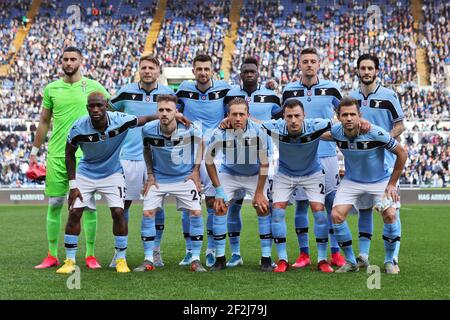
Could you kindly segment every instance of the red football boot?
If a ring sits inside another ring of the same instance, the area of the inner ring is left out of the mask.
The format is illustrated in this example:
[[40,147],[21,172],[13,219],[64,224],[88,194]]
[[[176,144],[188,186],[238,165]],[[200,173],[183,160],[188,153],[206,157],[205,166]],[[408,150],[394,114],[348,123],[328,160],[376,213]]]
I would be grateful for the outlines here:
[[41,269],[50,268],[55,266],[59,266],[59,262],[58,258],[54,257],[49,253],[48,252],[48,256],[42,260],[41,264],[35,266],[34,268],[37,269]]
[[281,273],[286,272],[289,266],[288,262],[284,260],[280,260],[277,264],[277,267],[273,269],[273,272]]
[[338,252],[331,255],[331,265],[334,266],[341,267],[345,265],[346,263],[346,261],[344,257]]
[[318,270],[325,273],[333,273],[334,271],[334,270],[328,262],[327,260],[321,260],[318,264]]
[[96,269],[101,268],[101,266],[95,256],[89,256],[85,258],[86,264],[86,266],[91,269]]
[[310,259],[310,258],[309,254],[302,252],[299,256],[296,261],[292,266],[294,268],[302,268],[307,266],[311,264]]

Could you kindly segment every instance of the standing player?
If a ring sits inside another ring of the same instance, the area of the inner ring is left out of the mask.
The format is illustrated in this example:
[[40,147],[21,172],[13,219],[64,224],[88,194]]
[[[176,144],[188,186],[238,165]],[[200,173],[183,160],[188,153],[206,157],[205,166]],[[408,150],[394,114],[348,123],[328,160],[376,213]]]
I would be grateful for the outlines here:
[[[363,54],[358,58],[357,65],[357,73],[360,80],[360,89],[350,93],[349,96],[357,100],[360,107],[362,116],[367,120],[389,132],[392,137],[400,141],[400,136],[405,129],[403,121],[404,115],[399,101],[394,91],[380,85],[377,80],[379,72],[379,60],[376,56],[368,54]],[[369,266],[369,253],[373,228],[372,200],[371,197],[364,196],[359,199],[357,206],[359,209],[359,254],[357,258],[358,266],[363,267]],[[395,156],[393,153],[386,151],[385,159],[390,169],[393,170],[395,160]],[[398,255],[401,241],[397,241],[393,260],[394,266],[399,272],[398,259]],[[401,225],[399,208],[397,208],[397,222],[399,225],[401,235]]]
[[[206,155],[206,168],[216,191],[214,207],[215,211],[213,225],[216,253],[216,261],[211,270],[221,270],[227,267],[225,253],[227,223],[228,200],[233,199],[236,192],[247,193],[253,198],[253,205],[257,213],[262,252],[261,271],[272,271],[271,248],[271,224],[269,212],[269,203],[264,193],[268,191],[266,183],[269,165],[268,159],[267,140],[264,136],[261,126],[249,119],[249,104],[242,98],[235,98],[228,103],[228,118],[231,124],[231,129],[217,129],[211,140]],[[222,150],[223,159],[219,176],[213,158]]]
[[[69,188],[65,162],[65,146],[68,133],[75,120],[87,114],[86,105],[88,95],[95,91],[101,91],[107,98],[109,95],[102,85],[95,81],[82,76],[80,72],[80,67],[83,58],[80,49],[73,47],[68,47],[63,51],[62,60],[62,66],[64,77],[47,85],[44,90],[43,105],[39,124],[30,157],[30,166],[37,162],[36,155],[46,136],[53,117],[53,125],[52,134],[49,142],[47,159],[46,194],[49,198],[49,204],[47,214],[47,224],[48,256],[38,265],[34,267],[38,269],[59,266],[59,261],[57,257],[61,223],[61,210]],[[101,268],[94,255],[94,251],[97,226],[97,214],[95,210],[88,209],[84,215],[83,224],[86,240],[86,264],[88,268]],[[82,152],[76,154],[77,161],[81,158]]]
[[288,268],[288,257],[286,249],[286,229],[285,212],[289,199],[298,187],[302,187],[307,195],[315,221],[314,228],[318,250],[318,271],[330,273],[334,271],[327,260],[328,223],[324,205],[325,199],[325,174],[318,159],[318,150],[321,134],[331,129],[331,121],[327,119],[306,119],[302,104],[299,100],[291,99],[284,104],[284,119],[274,120],[270,122],[265,122],[261,125],[278,145],[279,155],[278,174],[274,177],[273,188],[272,233],[277,250],[279,260],[274,272],[285,272]]
[[[117,93],[110,101],[110,107],[114,110],[119,111],[138,116],[151,115],[156,115],[157,110],[156,101],[157,97],[162,94],[175,94],[170,88],[157,83],[161,70],[159,61],[156,57],[149,55],[141,57],[139,61],[139,71],[140,81],[129,84],[120,89]],[[125,218],[128,223],[129,209],[133,200],[139,200],[142,188],[146,178],[146,168],[143,156],[142,145],[142,128],[134,128],[129,130],[121,152],[121,161],[124,171],[127,191],[125,203]],[[155,266],[162,267],[164,264],[160,252],[160,243],[164,228],[164,208],[156,214],[156,234],[154,250],[153,254]],[[145,233],[145,229],[148,224],[146,216],[142,218],[142,232]],[[109,266],[115,267],[114,259]]]
[[134,271],[148,271],[154,269],[152,250],[155,236],[155,214],[162,206],[166,195],[176,196],[177,209],[188,211],[190,215],[190,228],[189,233],[191,238],[192,254],[191,270],[198,272],[206,271],[200,262],[200,255],[204,230],[201,208],[200,185],[200,176],[199,169],[202,156],[202,142],[201,131],[193,126],[189,129],[185,126],[176,122],[175,116],[177,112],[177,97],[170,95],[160,95],[157,99],[159,120],[155,121],[144,126],[142,133],[144,145],[144,156],[146,164],[148,177],[144,189],[144,215],[148,220],[147,234],[143,234],[145,257],[142,265],[134,269]]
[[[396,220],[396,203],[399,199],[397,184],[407,158],[407,153],[401,145],[386,131],[380,127],[373,125],[368,133],[360,134],[359,123],[361,115],[360,109],[356,100],[347,97],[342,99],[337,109],[338,118],[341,123],[333,126],[330,136],[334,139],[344,155],[346,174],[339,188],[334,202],[332,214],[333,227],[337,239],[346,256],[347,263],[335,272],[354,272],[359,270],[352,247],[352,235],[345,219],[348,213],[362,195],[369,195],[374,201],[382,214],[384,223],[383,236],[386,253],[384,263],[386,272],[390,274],[397,274],[398,270],[394,267],[393,260],[396,243],[400,238],[399,226]],[[385,160],[385,149],[397,155],[393,171],[389,167]]]
[[[208,141],[212,133],[219,125],[226,113],[224,103],[224,99],[226,95],[231,88],[226,82],[212,79],[213,73],[212,57],[204,54],[198,54],[193,61],[193,73],[195,77],[195,82],[189,81],[182,82],[176,94],[179,99],[180,111],[191,121],[197,123],[202,129],[203,137],[204,141]],[[203,162],[200,170],[202,183],[203,183],[208,216],[207,217],[207,235],[206,266],[211,267],[215,262],[214,242],[212,229],[214,210],[213,208],[215,191],[208,176]],[[179,265],[189,265],[192,259],[189,229],[189,213],[183,210],[182,217],[183,232],[186,242],[186,255]]]
[[[313,118],[332,119],[334,116],[334,110],[342,96],[339,90],[338,84],[327,80],[319,79],[317,75],[320,67],[320,58],[315,48],[306,48],[301,51],[300,61],[301,77],[299,81],[287,84],[284,89],[282,97],[283,103],[288,100],[295,99],[299,101],[303,104],[306,118]],[[341,266],[346,262],[339,252],[339,247],[335,239],[331,225],[331,210],[337,187],[339,184],[339,175],[338,160],[336,154],[336,146],[334,142],[324,141],[320,141],[318,150],[320,161],[325,172],[325,190],[326,194],[325,201],[325,205],[328,215],[329,230],[330,234],[331,260],[331,264],[337,266]],[[296,198],[295,226],[300,249],[300,254],[296,261],[292,266],[296,268],[304,267],[310,264],[308,232],[308,202],[305,193],[301,188],[296,191]]]
[[[116,268],[117,272],[130,272],[125,260],[128,238],[128,227],[124,217],[124,201],[126,190],[122,167],[119,161],[119,152],[129,129],[143,124],[151,119],[147,117],[136,118],[135,116],[114,112],[107,112],[107,100],[102,92],[93,92],[88,97],[87,108],[90,116],[85,116],[76,121],[70,131],[66,145],[66,165],[70,188],[69,199],[69,215],[64,238],[67,257],[62,267],[58,269],[57,273],[66,274],[74,272],[80,227],[80,220],[85,208],[95,209],[95,193],[99,192],[104,195],[110,208],[113,220],[113,233],[115,237],[115,245],[117,252],[117,259]],[[76,152],[79,146],[83,149],[84,155],[80,162],[76,173]]]
[[[245,99],[249,106],[249,112],[252,118],[264,121],[272,119],[278,119],[282,117],[282,109],[280,103],[280,99],[274,91],[266,88],[259,83],[259,79],[258,62],[256,58],[252,57],[246,58],[241,66],[240,78],[242,79],[242,86],[237,86],[231,89],[225,98],[224,104],[227,104],[235,98],[239,97]],[[225,266],[234,267],[244,263],[240,253],[240,234],[242,227],[241,209],[243,198],[234,199],[230,204],[228,214],[227,227],[232,256]]]

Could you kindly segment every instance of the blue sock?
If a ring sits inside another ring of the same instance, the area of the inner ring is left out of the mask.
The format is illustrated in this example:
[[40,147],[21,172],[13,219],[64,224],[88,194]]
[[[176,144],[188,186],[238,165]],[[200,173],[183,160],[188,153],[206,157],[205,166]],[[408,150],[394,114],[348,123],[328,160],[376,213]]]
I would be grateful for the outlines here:
[[230,247],[232,254],[240,254],[240,234],[242,227],[241,209],[242,205],[238,204],[234,201],[230,205],[228,211],[228,219],[227,224],[229,239]]
[[128,224],[129,220],[129,212],[130,208],[125,208],[124,211],[124,217],[127,224]]
[[186,252],[188,252],[192,250],[192,245],[189,231],[190,229],[190,221],[189,212],[185,210],[183,210],[182,213],[182,225],[183,233],[186,244]]
[[272,233],[274,242],[275,242],[279,260],[283,260],[288,261],[287,253],[286,248],[286,230],[285,213],[285,209],[280,209],[274,208],[272,215]]
[[385,247],[385,263],[388,262],[393,262],[394,254],[396,246],[396,241],[397,243],[400,239],[400,231],[399,226],[397,222],[390,224],[385,223],[384,226],[383,232],[383,236]]
[[73,235],[65,234],[64,239],[65,248],[66,252],[66,257],[75,261],[76,261],[76,255],[78,244],[78,237],[77,235]]
[[141,226],[141,237],[143,245],[144,251],[144,255],[145,259],[153,262],[153,252],[155,236],[156,233],[155,228],[155,217],[147,217],[143,216]]
[[190,228],[189,232],[191,237],[192,249],[192,261],[196,260],[200,260],[200,253],[202,245],[203,239],[203,233],[204,229],[203,218],[202,216],[190,216]]
[[227,216],[225,215],[222,216],[214,215],[213,222],[213,230],[216,252],[216,257],[221,257],[225,256],[226,238],[227,220]]
[[368,209],[363,209],[359,210],[359,218],[358,222],[359,236],[359,251],[361,255],[369,256],[371,242],[371,238],[373,233],[373,214],[372,207]]
[[155,217],[155,225],[156,233],[154,245],[155,248],[160,248],[160,245],[164,230],[165,218],[165,213],[164,209],[161,210],[156,212]]
[[128,236],[115,236],[115,241],[116,257],[117,259],[122,258],[126,259],[126,253],[128,238]]
[[213,219],[215,211],[211,208],[207,208],[207,238],[208,242],[207,245],[207,250],[213,250],[215,249],[214,245],[214,241],[213,230],[212,231],[213,225]]
[[337,224],[333,224],[334,234],[339,244],[339,245],[343,250],[347,261],[353,264],[356,264],[356,259],[353,251],[352,244],[352,236],[350,230],[348,226],[347,221],[342,222],[344,223]]
[[258,216],[258,221],[260,240],[262,252],[262,257],[269,257],[271,256],[272,246],[272,242],[271,221],[271,215],[266,215],[268,216]]
[[308,214],[309,200],[303,200],[301,201],[296,201],[295,218],[295,228],[298,240],[300,251],[301,253],[305,253],[309,255],[309,246],[308,229],[309,223]]
[[325,200],[325,205],[327,213],[328,219],[329,230],[330,248],[332,254],[338,253],[339,251],[339,245],[337,240],[336,239],[333,229],[333,225],[331,220],[331,216],[332,208],[334,200],[336,194],[336,190],[326,195]]
[[314,232],[316,237],[316,241],[318,250],[318,262],[328,259],[327,258],[328,235],[329,232],[327,215],[324,211],[321,211],[313,213],[314,219]]
[[[396,247],[394,253],[394,258],[398,263],[398,259],[400,247],[400,240],[399,240],[397,241],[396,242]],[[399,230],[399,237],[401,237],[401,228],[400,213],[400,209],[397,209],[396,212],[397,222]]]

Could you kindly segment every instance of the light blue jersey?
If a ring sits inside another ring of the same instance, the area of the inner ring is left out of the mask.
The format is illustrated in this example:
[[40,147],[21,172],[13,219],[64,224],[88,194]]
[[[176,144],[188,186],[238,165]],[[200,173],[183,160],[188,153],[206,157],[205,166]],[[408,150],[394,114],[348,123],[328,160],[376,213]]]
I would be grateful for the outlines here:
[[[357,100],[362,114],[362,117],[371,123],[381,127],[388,132],[391,132],[395,123],[404,120],[404,114],[397,96],[395,92],[378,84],[378,86],[375,91],[370,93],[366,98],[360,90],[357,90],[350,92],[349,96]],[[395,155],[388,151],[386,151],[386,160],[390,168],[393,168],[396,159]]]
[[232,87],[224,81],[218,80],[212,80],[212,86],[203,92],[198,89],[195,82],[186,80],[182,82],[176,94],[179,99],[179,109],[187,119],[188,118],[191,122],[195,122],[198,127],[201,128],[204,136],[206,135],[205,140],[208,140],[208,136],[216,129],[224,118],[226,111],[224,103],[225,96]]
[[216,154],[220,149],[223,160],[219,171],[235,176],[252,176],[259,173],[260,163],[258,158],[259,150],[263,149],[267,151],[267,137],[261,129],[262,126],[248,119],[246,128],[241,135],[237,135],[233,129],[224,130],[219,128],[215,130],[213,135],[209,143],[210,153],[214,149]]
[[[109,104],[114,110],[137,116],[146,116],[155,115],[157,112],[157,104],[156,100],[159,95],[166,94],[175,95],[172,89],[158,83],[156,88],[148,92],[141,88],[139,82],[135,82],[122,87],[117,93],[109,102]],[[121,159],[130,160],[144,160],[143,156],[142,141],[142,132],[141,128],[134,128],[129,131],[121,151]]]
[[[244,90],[242,86],[236,86],[231,89],[227,94],[224,101],[226,105],[232,100],[237,97],[245,99],[249,105],[249,112],[251,117],[263,121],[274,119],[282,118],[282,111],[280,98],[276,94],[274,91],[261,86],[259,83],[257,90],[250,94]],[[228,111],[228,107],[226,110]]]
[[150,145],[153,159],[153,171],[157,182],[168,183],[172,183],[184,181],[192,172],[195,164],[195,159],[198,148],[202,140],[202,135],[200,130],[193,125],[188,129],[183,125],[177,122],[177,128],[173,133],[171,137],[167,137],[162,134],[159,120],[149,122],[143,127],[142,132],[143,141],[144,145]]
[[123,172],[119,159],[120,151],[127,134],[128,130],[137,126],[137,118],[133,115],[128,115],[118,112],[107,112],[108,121],[108,125],[105,132],[100,132],[93,127],[91,120],[89,116],[85,116],[76,121],[70,131],[68,138],[68,143],[75,147],[81,147],[84,155],[81,159],[77,170],[80,175],[93,179],[99,179],[107,177],[118,172]]
[[385,150],[394,150],[398,144],[394,138],[390,137],[389,133],[379,126],[373,125],[371,129],[368,133],[360,135],[352,139],[348,138],[344,133],[342,124],[335,124],[331,130],[331,134],[344,156],[345,168],[345,178],[360,183],[374,183],[385,180],[390,177],[390,169],[385,160]]
[[301,135],[296,137],[289,136],[285,120],[281,119],[264,122],[262,125],[268,135],[272,137],[274,143],[278,143],[279,157],[279,172],[286,175],[295,177],[309,175],[322,170],[318,157],[318,149],[321,135],[331,129],[331,121],[327,119],[305,119],[303,123],[303,127]]
[[[310,87],[305,86],[299,81],[287,84],[283,90],[282,99],[283,104],[288,100],[293,99],[297,99],[303,104],[305,113],[305,118],[319,118],[332,120],[335,113],[335,109],[342,97],[339,85],[334,82],[326,80],[319,80],[317,83]],[[336,146],[334,142],[325,141],[321,140],[319,144],[318,154],[319,153],[319,158],[336,156]]]

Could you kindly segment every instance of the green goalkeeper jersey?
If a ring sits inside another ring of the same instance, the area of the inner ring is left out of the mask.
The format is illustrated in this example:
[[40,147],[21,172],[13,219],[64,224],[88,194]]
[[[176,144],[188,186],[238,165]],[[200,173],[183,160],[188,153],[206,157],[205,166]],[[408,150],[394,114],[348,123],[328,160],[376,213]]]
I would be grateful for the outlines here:
[[[64,82],[62,78],[47,85],[44,90],[43,107],[52,111],[53,123],[53,127],[51,136],[48,147],[48,152],[47,157],[65,157],[65,148],[68,134],[74,122],[81,117],[88,114],[87,109],[87,98],[90,93],[98,91],[103,93],[108,100],[111,96],[101,84],[94,80],[82,76],[81,80],[72,84]],[[77,156],[81,156],[81,148],[77,152]]]

